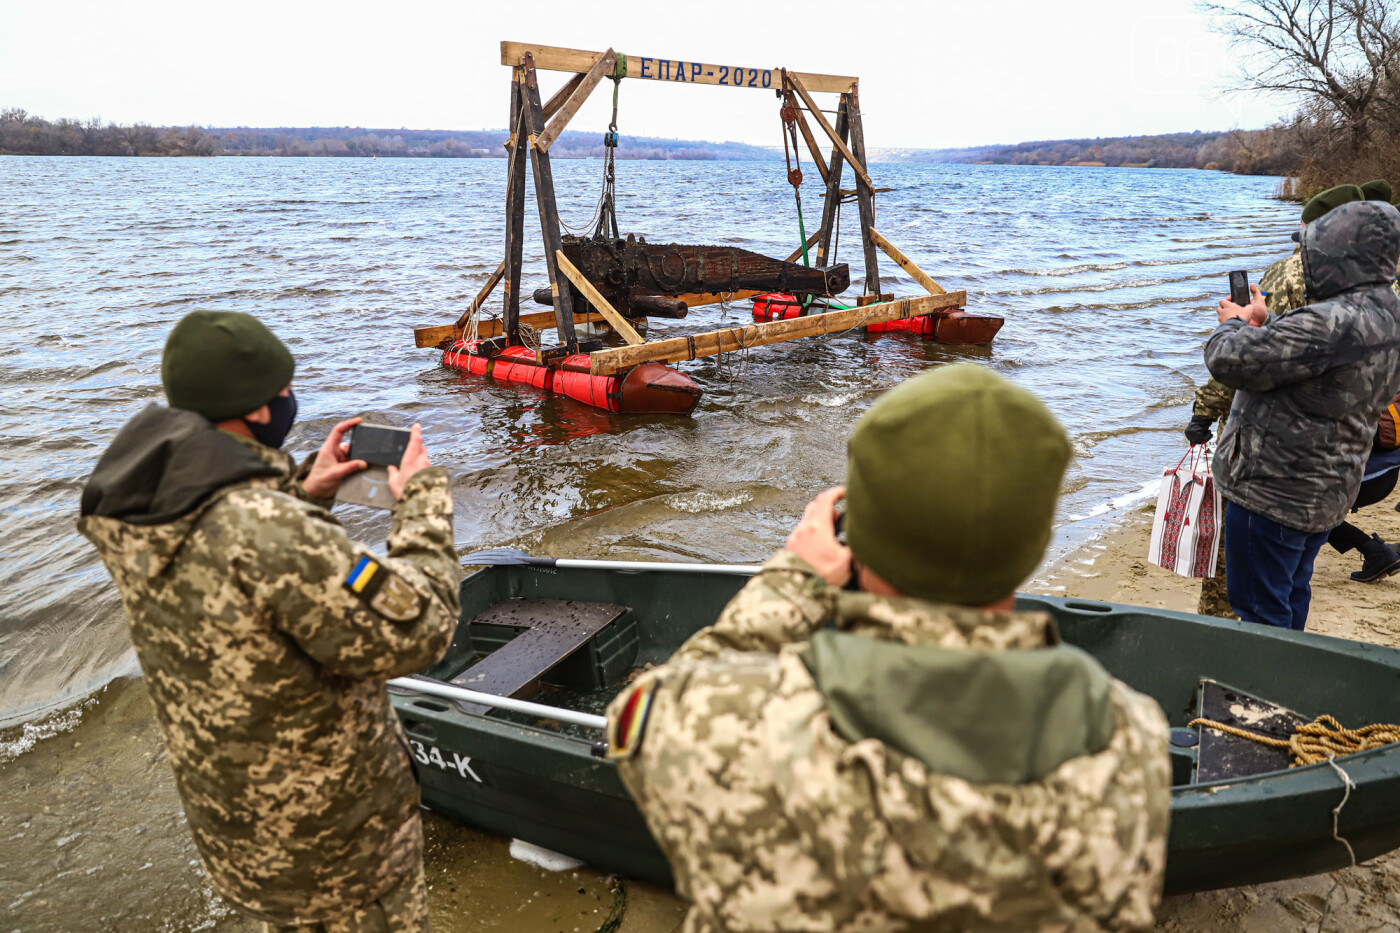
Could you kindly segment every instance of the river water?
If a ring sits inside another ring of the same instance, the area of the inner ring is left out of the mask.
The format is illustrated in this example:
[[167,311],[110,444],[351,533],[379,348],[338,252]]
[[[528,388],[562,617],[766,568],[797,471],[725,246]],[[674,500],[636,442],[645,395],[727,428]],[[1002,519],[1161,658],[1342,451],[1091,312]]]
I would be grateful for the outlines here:
[[[967,289],[969,310],[1002,314],[1007,323],[991,348],[945,348],[907,335],[843,336],[756,348],[746,358],[679,364],[706,392],[693,418],[611,415],[527,388],[497,385],[441,368],[436,351],[413,348],[412,326],[453,321],[495,267],[502,251],[504,160],[86,159],[0,158],[0,383],[0,534],[0,841],[21,855],[0,866],[0,931],[64,929],[56,885],[89,884],[98,905],[70,928],[124,927],[98,908],[130,887],[93,882],[142,868],[133,839],[159,839],[166,870],[148,907],[171,929],[234,928],[188,866],[178,809],[156,791],[163,766],[144,694],[125,677],[136,670],[116,596],[96,556],[73,529],[80,485],[112,435],[136,410],[160,398],[158,357],[169,327],[194,307],[256,312],[296,353],[301,420],[288,445],[298,455],[312,449],[337,419],[363,413],[391,423],[422,422],[433,460],[453,472],[457,544],[464,551],[507,543],[555,556],[759,561],[779,545],[812,493],[842,480],[845,436],[880,392],[929,367],[962,360],[985,364],[1038,394],[1071,431],[1076,455],[1066,479],[1052,558],[1114,518],[1181,455],[1192,387],[1204,377],[1200,350],[1231,269],[1259,271],[1288,251],[1297,208],[1270,199],[1277,180],[1192,171],[875,164],[879,229],[948,289]],[[799,242],[792,193],[780,163],[622,162],[617,175],[619,225],[650,240],[731,244],[782,257]],[[602,177],[598,161],[558,161],[554,169],[564,221],[581,227],[593,211]],[[695,309],[687,320],[653,322],[652,337],[750,320],[747,307]],[[380,512],[340,507],[352,537],[382,542],[388,522]],[[863,272],[854,204],[847,207],[840,244],[858,294]],[[548,283],[538,238],[526,241],[524,295]],[[882,260],[883,290],[918,295],[916,283]],[[810,231],[823,203],[813,170],[802,196]],[[65,820],[84,812],[90,829],[68,843]],[[136,829],[142,805],[166,821]],[[97,854],[63,867],[82,844]]]

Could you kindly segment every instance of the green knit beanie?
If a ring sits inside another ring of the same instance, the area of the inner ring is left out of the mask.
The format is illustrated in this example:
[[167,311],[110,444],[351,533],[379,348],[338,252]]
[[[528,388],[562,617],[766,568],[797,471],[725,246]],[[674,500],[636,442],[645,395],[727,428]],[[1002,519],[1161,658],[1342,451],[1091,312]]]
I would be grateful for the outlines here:
[[885,395],[857,422],[848,446],[845,534],[855,559],[905,595],[932,601],[969,606],[983,606],[1011,593],[1037,568],[1048,542],[1060,485],[1071,451],[1067,434],[1048,409],[1032,394],[978,364],[944,366],[909,380]]
[[194,411],[215,422],[250,413],[275,398],[292,380],[296,362],[287,347],[257,319],[245,313],[197,310],[185,316],[171,331],[163,351],[161,377],[170,407]]
[[1310,199],[1303,209],[1301,220],[1305,223],[1311,223],[1342,204],[1366,200],[1366,194],[1357,185],[1340,185],[1321,192]]
[[1377,200],[1392,203],[1392,188],[1389,182],[1383,179],[1376,179],[1359,186],[1366,200]]

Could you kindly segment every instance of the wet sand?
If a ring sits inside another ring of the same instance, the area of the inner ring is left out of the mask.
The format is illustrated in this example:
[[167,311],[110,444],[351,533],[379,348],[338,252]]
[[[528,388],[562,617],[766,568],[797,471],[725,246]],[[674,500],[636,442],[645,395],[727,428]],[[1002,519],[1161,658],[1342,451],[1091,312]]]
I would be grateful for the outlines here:
[[[1158,913],[1157,931],[1176,933],[1271,933],[1283,930],[1367,931],[1400,930],[1400,852],[1393,852],[1356,867],[1330,874],[1268,884],[1166,898]],[[1199,582],[1180,577],[1146,562],[1155,501],[1129,514],[1120,527],[1089,541],[1061,561],[1029,591],[1193,612],[1199,595]],[[1349,580],[1349,574],[1362,566],[1359,553],[1341,555],[1325,545],[1316,563],[1308,631],[1400,648],[1400,575],[1369,586]],[[1353,523],[1392,542],[1400,540],[1400,517],[1387,501],[1357,514]]]
[[[39,730],[0,732],[0,877],[0,932],[51,933],[74,930],[252,933],[258,929],[214,896],[198,865],[142,679],[122,678]],[[440,933],[507,930],[554,931],[561,933],[668,933],[680,927],[684,905],[667,890],[584,868],[550,872],[509,856],[510,841],[424,812],[433,928]],[[1400,931],[1400,854],[1393,853],[1352,869],[1305,879],[1170,898],[1163,903],[1155,929],[1164,933],[1270,933],[1277,930]],[[1146,564],[1151,506],[1131,512],[1119,527],[1090,539],[1043,574],[1031,590],[1181,610],[1194,609],[1198,585]],[[1400,647],[1400,576],[1368,587],[1347,579],[1361,559],[1324,550],[1317,563],[1310,630]],[[1400,538],[1400,516],[1384,504],[1361,513],[1357,524],[1392,541]]]

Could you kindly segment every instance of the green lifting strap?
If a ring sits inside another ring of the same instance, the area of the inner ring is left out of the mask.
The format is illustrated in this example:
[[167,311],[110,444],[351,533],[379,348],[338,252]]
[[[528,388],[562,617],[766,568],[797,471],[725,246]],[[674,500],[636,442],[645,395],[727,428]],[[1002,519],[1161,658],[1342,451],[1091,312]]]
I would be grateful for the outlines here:
[[615,62],[612,77],[617,78],[623,78],[627,76],[628,67],[627,64],[627,55],[620,53],[615,53]]

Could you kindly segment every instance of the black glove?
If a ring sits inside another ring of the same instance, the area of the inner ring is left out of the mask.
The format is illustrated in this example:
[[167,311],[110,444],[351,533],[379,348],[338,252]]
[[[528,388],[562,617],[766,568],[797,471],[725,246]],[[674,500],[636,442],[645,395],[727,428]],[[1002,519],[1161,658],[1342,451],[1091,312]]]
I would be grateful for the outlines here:
[[1214,419],[1201,415],[1193,415],[1184,431],[1187,440],[1193,446],[1207,443],[1211,437],[1211,428],[1214,423]]

